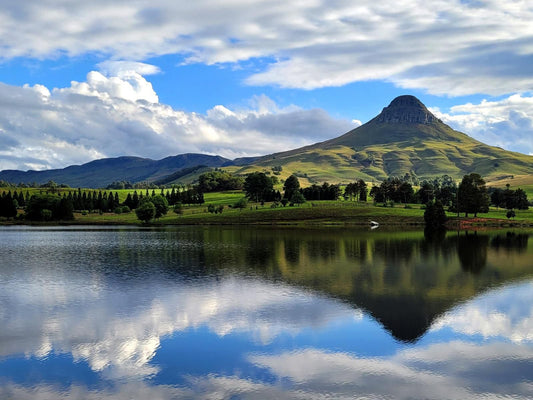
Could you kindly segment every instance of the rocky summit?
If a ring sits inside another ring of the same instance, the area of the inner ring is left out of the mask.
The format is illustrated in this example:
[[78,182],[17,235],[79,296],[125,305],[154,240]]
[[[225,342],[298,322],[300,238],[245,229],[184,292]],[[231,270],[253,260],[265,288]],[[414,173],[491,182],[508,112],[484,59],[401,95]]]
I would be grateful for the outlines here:
[[376,122],[394,124],[414,123],[417,124],[430,124],[436,122],[440,122],[424,105],[422,102],[415,97],[410,95],[404,95],[396,98],[391,102],[389,106],[384,108],[382,112],[376,117]]

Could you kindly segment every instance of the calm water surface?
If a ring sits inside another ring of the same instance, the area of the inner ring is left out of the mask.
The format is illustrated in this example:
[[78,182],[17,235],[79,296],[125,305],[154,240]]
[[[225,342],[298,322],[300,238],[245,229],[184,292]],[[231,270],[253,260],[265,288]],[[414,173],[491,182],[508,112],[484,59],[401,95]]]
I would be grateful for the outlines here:
[[468,233],[425,236],[423,232],[358,231],[341,229],[195,228],[142,229],[132,228],[52,228],[0,227],[0,399],[283,399],[362,398],[423,399],[533,399],[533,232]]

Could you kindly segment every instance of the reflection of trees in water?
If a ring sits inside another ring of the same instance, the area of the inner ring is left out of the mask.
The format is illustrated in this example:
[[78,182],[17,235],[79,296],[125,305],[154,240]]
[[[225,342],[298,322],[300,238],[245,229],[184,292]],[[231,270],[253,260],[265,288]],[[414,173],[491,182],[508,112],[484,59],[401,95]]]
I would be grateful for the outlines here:
[[417,244],[415,241],[406,239],[384,239],[374,241],[374,250],[375,254],[381,257],[388,262],[393,264],[404,263],[409,263],[413,256]]
[[283,281],[301,287],[310,288],[344,300],[368,312],[399,340],[410,342],[415,341],[427,331],[434,319],[458,303],[472,297],[484,289],[525,273],[518,264],[511,269],[488,263],[488,248],[507,249],[511,252],[523,252],[527,249],[528,235],[511,233],[493,236],[477,233],[445,234],[433,232],[425,235],[375,232],[369,233],[329,230],[294,230],[192,228],[166,232],[155,232],[153,237],[138,233],[124,235],[121,268],[129,269],[128,279],[132,278],[136,270],[146,269],[149,274],[160,273],[176,275],[176,279],[190,279],[236,272],[242,274]]
[[291,264],[298,264],[300,259],[300,254],[302,241],[292,237],[284,238],[284,252],[286,261]]
[[527,250],[528,241],[529,235],[512,232],[506,232],[506,235],[498,235],[492,238],[490,243],[490,247],[499,250],[501,249],[509,251],[516,251],[521,253]]
[[465,235],[458,237],[457,246],[457,254],[463,270],[476,274],[480,273],[487,263],[487,253],[489,241],[489,237],[485,235],[480,235],[476,232],[470,233],[466,231]]

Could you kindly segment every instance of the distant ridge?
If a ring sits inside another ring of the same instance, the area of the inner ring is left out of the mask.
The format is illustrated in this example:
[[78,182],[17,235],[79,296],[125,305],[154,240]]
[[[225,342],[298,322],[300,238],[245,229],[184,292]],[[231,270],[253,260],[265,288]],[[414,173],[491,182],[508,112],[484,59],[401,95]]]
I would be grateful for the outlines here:
[[432,178],[446,174],[457,179],[468,173],[477,172],[490,181],[516,175],[533,175],[533,157],[487,145],[451,128],[432,114],[420,100],[413,96],[405,95],[396,98],[372,120],[336,138],[300,148],[259,157],[247,157],[231,160],[218,156],[199,154],[184,154],[157,160],[135,157],[122,157],[97,160],[82,165],[47,171],[22,171],[10,170],[0,171],[0,179],[13,183],[45,183],[50,180],[71,186],[95,188],[104,187],[114,181],[147,182],[174,182],[182,177],[188,168],[197,173],[202,170],[198,166],[223,167],[237,174],[245,174],[257,170],[269,172],[275,167],[283,179],[294,173],[306,184],[327,182],[334,183],[347,183],[360,178],[370,182],[382,180],[390,176],[415,176],[421,179]]
[[34,182],[42,184],[52,180],[58,183],[66,184],[72,187],[103,188],[115,181],[129,181],[133,183],[143,181],[154,181],[175,173],[180,170],[201,165],[209,167],[219,167],[231,160],[218,156],[213,156],[201,154],[188,153],[158,160],[136,157],[123,157],[99,159],[82,165],[69,166],[63,169],[59,169],[40,171],[28,171],[8,170],[0,171],[0,179],[13,183],[29,183]]

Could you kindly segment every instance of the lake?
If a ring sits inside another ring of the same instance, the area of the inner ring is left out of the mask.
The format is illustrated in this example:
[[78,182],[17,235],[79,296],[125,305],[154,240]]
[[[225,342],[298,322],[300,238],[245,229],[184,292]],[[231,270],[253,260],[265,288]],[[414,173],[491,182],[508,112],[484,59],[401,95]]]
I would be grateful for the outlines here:
[[0,399],[319,399],[327,398],[404,399],[532,399],[533,391],[533,231],[468,232],[426,235],[418,231],[359,230],[339,228],[291,228],[187,227],[157,228],[109,227],[1,227],[0,234]]

